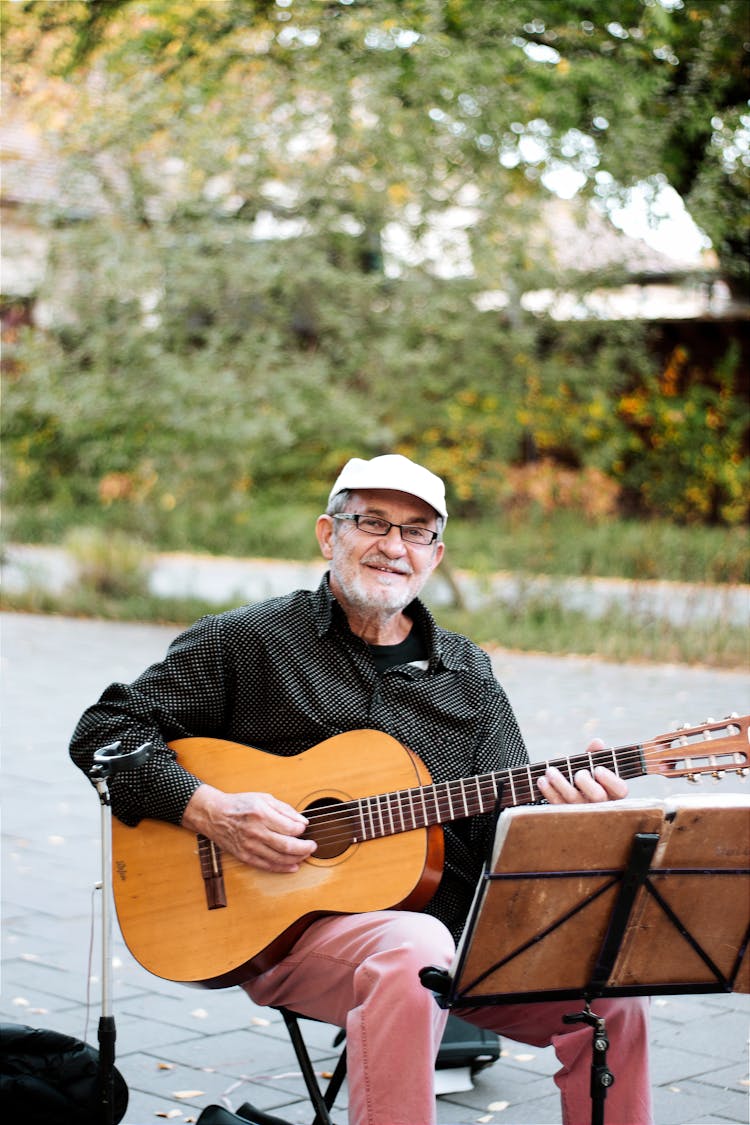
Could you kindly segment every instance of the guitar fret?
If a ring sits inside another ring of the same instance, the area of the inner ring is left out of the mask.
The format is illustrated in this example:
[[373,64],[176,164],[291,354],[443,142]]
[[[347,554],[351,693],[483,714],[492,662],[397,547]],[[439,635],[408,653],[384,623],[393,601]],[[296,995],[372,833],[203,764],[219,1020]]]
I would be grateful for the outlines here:
[[469,809],[467,801],[467,796],[465,784],[462,778],[459,784],[460,784],[460,790],[463,803],[464,816],[469,816]]
[[447,800],[447,805],[449,813],[449,816],[451,820],[455,819],[453,804],[451,794],[451,790],[450,785],[445,785],[445,792]]
[[513,775],[513,771],[509,769],[508,774],[508,778],[510,785],[512,803],[515,805],[518,803],[515,787]]
[[479,777],[475,775],[474,780],[477,793],[476,792],[477,800],[477,806],[479,811],[482,811],[483,807],[481,785]]
[[383,803],[384,795],[378,795],[377,807],[379,826],[379,835],[382,836],[386,834],[383,812]]
[[375,799],[374,797],[369,797],[367,803],[370,826],[369,838],[372,839],[376,837],[375,824],[373,810],[373,803]]
[[440,784],[433,787],[434,809],[434,818],[433,823],[440,823],[444,820],[441,802],[442,792]]
[[[361,840],[366,840],[366,831],[364,817],[364,813],[363,802],[359,801],[358,804],[361,833]],[[353,836],[353,842],[358,842],[357,837]]]
[[399,815],[400,821],[400,831],[403,832],[405,828],[401,795],[397,793],[396,796],[397,807]]
[[413,794],[412,790],[408,790],[408,795],[410,811],[410,827],[413,829],[417,827],[415,815],[414,805]]

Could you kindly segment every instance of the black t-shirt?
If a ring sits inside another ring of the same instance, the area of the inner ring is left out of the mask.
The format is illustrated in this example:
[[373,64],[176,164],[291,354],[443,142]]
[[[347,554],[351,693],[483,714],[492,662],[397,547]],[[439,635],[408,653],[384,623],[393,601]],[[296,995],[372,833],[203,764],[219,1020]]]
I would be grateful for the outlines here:
[[415,624],[407,637],[400,643],[389,645],[368,645],[371,654],[377,671],[381,673],[392,667],[407,664],[424,662],[425,668],[429,655],[427,643],[422,633]]

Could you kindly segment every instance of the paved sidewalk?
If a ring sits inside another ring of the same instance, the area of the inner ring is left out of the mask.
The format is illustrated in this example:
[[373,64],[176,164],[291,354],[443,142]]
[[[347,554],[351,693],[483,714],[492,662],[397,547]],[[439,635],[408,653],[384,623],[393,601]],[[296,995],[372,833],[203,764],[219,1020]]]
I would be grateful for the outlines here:
[[[80,713],[112,679],[129,679],[163,653],[174,629],[5,613],[2,619],[3,721],[3,924],[1,1020],[55,1029],[96,1044],[100,975],[97,895],[92,890],[99,877],[99,803],[87,782],[67,759],[67,742]],[[239,990],[202,991],[162,981],[141,970],[115,933],[114,1006],[118,1034],[117,1063],[131,1091],[124,1125],[144,1125],[160,1120],[195,1121],[203,1107],[214,1102],[235,1107],[247,1099],[301,1123],[311,1120],[302,1100],[302,1084],[282,1027],[272,1013],[252,1006]],[[608,743],[625,744],[669,731],[678,723],[750,711],[750,676],[671,666],[618,666],[581,658],[566,659],[498,652],[495,665],[517,712],[534,759],[579,753],[589,738],[600,734]],[[750,1002],[745,994],[659,998],[653,1003],[653,1072],[657,1125],[689,1125],[748,1122],[747,1044]],[[552,1078],[557,1065],[551,1050],[529,1049],[505,1040],[501,1060],[478,1075],[472,1089],[438,1098],[440,1125],[559,1125],[560,1113]],[[686,790],[684,783],[642,779],[631,784],[633,796],[665,796]],[[334,1055],[329,1027],[313,1024],[317,1065],[328,1071]],[[748,791],[733,777],[722,783],[722,791]]]

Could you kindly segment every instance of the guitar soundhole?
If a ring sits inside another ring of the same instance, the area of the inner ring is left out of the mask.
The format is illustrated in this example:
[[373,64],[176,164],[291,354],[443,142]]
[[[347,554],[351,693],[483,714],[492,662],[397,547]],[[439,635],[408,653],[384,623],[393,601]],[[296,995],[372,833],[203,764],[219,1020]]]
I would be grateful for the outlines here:
[[311,820],[303,838],[316,840],[318,847],[312,858],[318,860],[335,858],[347,850],[353,843],[350,817],[337,815],[337,809],[343,802],[331,797],[316,799],[302,811]]

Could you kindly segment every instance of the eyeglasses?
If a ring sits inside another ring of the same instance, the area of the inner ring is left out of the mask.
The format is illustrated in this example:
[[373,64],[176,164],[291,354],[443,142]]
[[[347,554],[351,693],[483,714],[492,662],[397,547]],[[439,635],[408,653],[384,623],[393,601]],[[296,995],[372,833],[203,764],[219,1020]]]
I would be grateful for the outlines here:
[[377,517],[358,514],[337,514],[332,517],[338,520],[352,521],[358,530],[374,536],[384,537],[389,533],[392,527],[397,527],[403,541],[410,545],[426,546],[431,544],[438,538],[438,532],[419,525],[399,525]]

